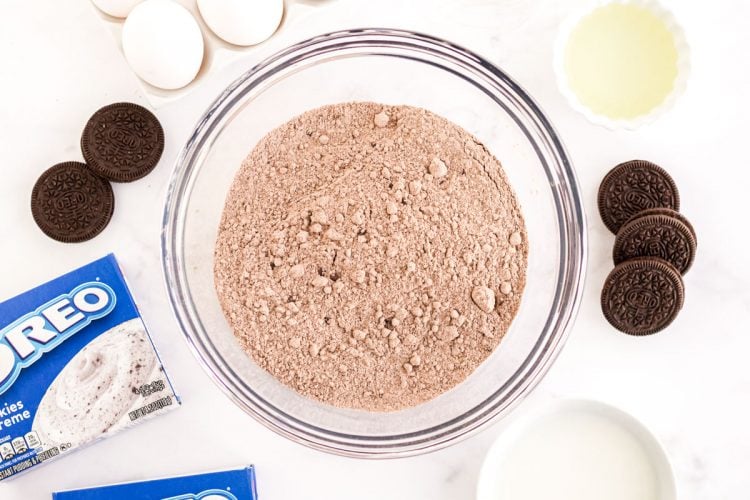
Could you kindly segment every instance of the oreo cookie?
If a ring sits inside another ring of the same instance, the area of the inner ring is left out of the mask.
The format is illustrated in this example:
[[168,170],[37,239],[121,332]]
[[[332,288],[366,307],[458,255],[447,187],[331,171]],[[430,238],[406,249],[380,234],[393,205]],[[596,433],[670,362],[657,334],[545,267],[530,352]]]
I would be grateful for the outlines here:
[[606,279],[601,297],[601,306],[604,316],[613,327],[629,335],[642,336],[657,333],[671,324],[682,308],[684,301],[684,286],[680,273],[669,263],[659,258],[647,257],[630,260],[617,265]]
[[33,217],[36,223],[45,234],[56,240],[69,243],[86,241],[97,235],[108,225],[114,210],[114,196],[112,188],[108,181],[94,174],[85,164],[77,162],[64,162],[56,165],[43,172],[33,187],[31,199],[31,208]]
[[639,160],[632,160],[618,165],[607,174],[601,183],[598,194],[598,206],[601,217],[606,227],[616,234],[625,222],[641,211],[654,208],[666,208],[678,211],[680,203],[678,190],[674,181],[666,171],[657,165],[647,161]]
[[630,259],[641,257],[658,257],[672,264],[681,274],[685,274],[692,265],[697,247],[697,241],[690,227],[676,217],[669,215],[654,214],[636,217],[621,228],[616,237],[613,252],[613,259],[616,265]]
[[693,226],[687,218],[679,212],[666,208],[654,208],[652,209],[647,209],[636,214],[628,220],[625,224],[629,223],[638,218],[649,215],[661,215],[675,218],[686,225],[697,242],[697,236]]
[[149,111],[141,106],[131,103],[116,103],[101,108],[90,118],[85,127],[81,139],[81,149],[87,164],[97,175],[116,182],[130,182],[141,178],[150,173],[157,164],[164,150],[164,132],[157,118]]

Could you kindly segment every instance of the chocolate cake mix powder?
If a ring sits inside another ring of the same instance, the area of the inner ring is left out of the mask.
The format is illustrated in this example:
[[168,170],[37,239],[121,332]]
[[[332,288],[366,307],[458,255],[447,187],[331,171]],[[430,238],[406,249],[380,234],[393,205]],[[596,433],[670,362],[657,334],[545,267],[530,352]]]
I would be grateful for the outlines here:
[[528,248],[527,236],[520,207],[498,160],[470,133],[425,109],[369,103],[344,103],[311,110],[277,128],[260,141],[240,167],[227,198],[215,249],[215,285],[224,313],[242,348],[266,371],[301,394],[335,406],[376,411],[393,411],[426,402],[464,381],[500,343],[518,309],[525,282]]

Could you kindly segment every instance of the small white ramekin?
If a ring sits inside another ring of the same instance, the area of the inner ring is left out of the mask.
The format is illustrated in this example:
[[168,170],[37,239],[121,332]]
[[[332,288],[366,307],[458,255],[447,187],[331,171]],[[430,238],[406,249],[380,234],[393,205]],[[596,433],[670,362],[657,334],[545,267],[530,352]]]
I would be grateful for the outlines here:
[[[576,12],[570,16],[561,24],[556,40],[554,50],[554,70],[558,87],[561,92],[573,109],[585,116],[592,123],[614,130],[622,129],[635,130],[641,126],[652,122],[672,108],[677,99],[685,91],[690,72],[690,48],[687,42],[684,31],[672,13],[655,0],[596,0],[587,7]],[[612,4],[635,5],[646,8],[663,20],[665,24],[673,35],[678,56],[677,65],[678,70],[672,91],[662,103],[650,112],[633,119],[623,120],[615,120],[608,117],[594,112],[580,101],[569,85],[564,66],[565,50],[569,39],[574,29],[582,19],[597,9]]]
[[[478,480],[476,500],[509,500],[498,486],[497,475],[502,473],[504,461],[516,442],[527,433],[534,432],[536,424],[553,419],[564,419],[572,412],[593,415],[611,422],[630,434],[641,445],[648,456],[654,469],[656,483],[659,490],[659,500],[676,500],[678,496],[673,471],[664,447],[645,425],[625,411],[605,403],[593,400],[577,399],[555,399],[535,407],[523,415],[518,417],[500,434],[489,450],[484,460]],[[539,480],[544,482],[545,478],[540,475]]]

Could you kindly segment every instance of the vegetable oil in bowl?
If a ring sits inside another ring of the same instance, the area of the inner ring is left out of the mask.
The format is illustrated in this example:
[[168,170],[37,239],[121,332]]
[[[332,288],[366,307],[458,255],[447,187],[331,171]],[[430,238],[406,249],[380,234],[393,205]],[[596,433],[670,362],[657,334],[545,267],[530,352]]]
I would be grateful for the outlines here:
[[663,105],[677,89],[680,75],[680,42],[668,18],[645,3],[614,2],[597,7],[581,18],[571,30],[562,50],[563,83],[578,103],[594,115],[613,121],[631,121],[649,115]]

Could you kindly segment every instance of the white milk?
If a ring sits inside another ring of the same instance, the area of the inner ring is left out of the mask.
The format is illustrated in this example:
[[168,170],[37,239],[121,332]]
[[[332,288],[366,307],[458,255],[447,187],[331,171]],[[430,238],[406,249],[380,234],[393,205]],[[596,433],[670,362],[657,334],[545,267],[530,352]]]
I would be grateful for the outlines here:
[[660,464],[654,461],[654,449],[649,449],[650,442],[635,434],[639,430],[624,416],[601,413],[584,409],[568,408],[543,417],[524,429],[523,433],[509,442],[500,459],[490,466],[498,469],[494,475],[491,469],[482,472],[495,477],[489,480],[495,483],[490,489],[497,500],[663,500],[672,498],[671,488],[662,484]]

